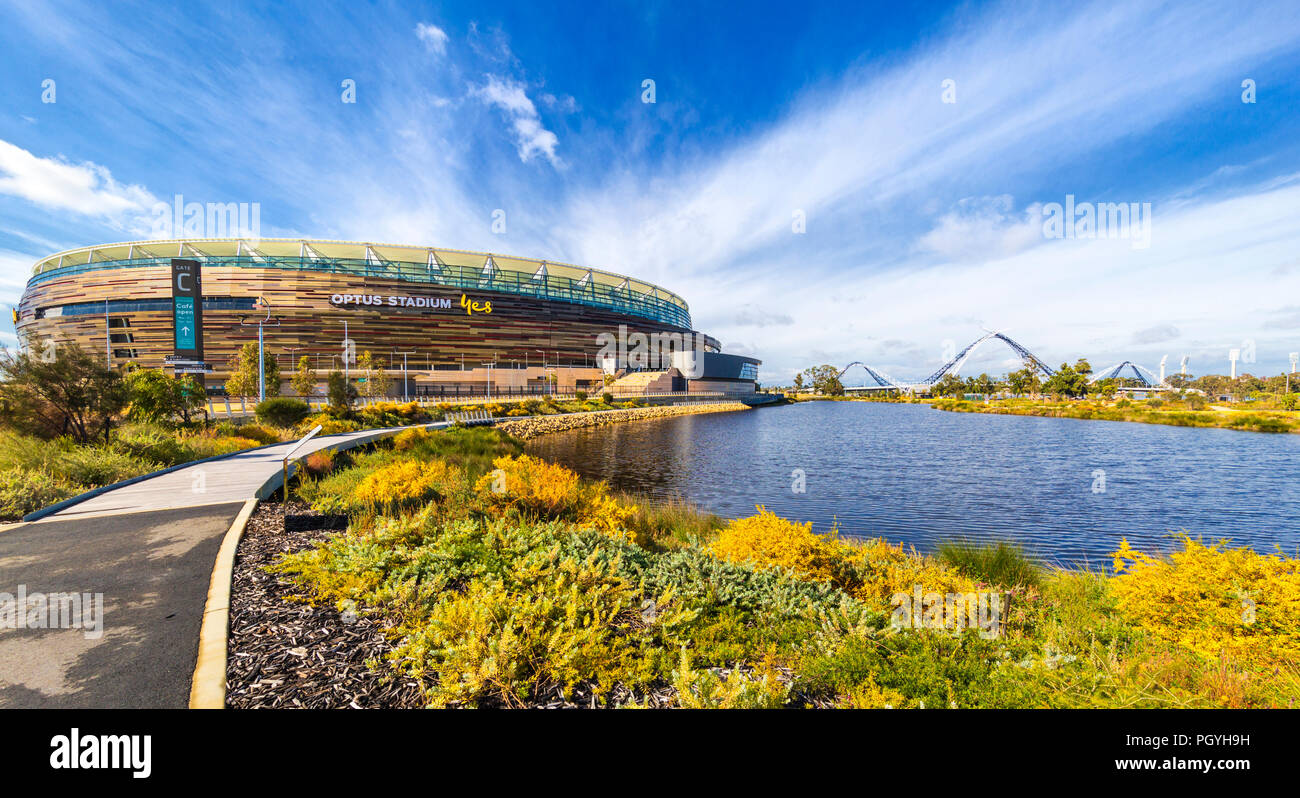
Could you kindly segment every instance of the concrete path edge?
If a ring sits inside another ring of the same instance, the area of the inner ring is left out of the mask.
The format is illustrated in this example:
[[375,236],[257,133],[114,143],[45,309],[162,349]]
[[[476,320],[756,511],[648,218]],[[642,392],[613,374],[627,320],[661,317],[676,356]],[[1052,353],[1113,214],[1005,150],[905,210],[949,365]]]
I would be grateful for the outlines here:
[[234,562],[239,543],[258,501],[255,497],[247,500],[222,540],[211,576],[201,626],[196,664],[192,679],[189,703],[190,709],[221,709],[225,707],[229,614]]

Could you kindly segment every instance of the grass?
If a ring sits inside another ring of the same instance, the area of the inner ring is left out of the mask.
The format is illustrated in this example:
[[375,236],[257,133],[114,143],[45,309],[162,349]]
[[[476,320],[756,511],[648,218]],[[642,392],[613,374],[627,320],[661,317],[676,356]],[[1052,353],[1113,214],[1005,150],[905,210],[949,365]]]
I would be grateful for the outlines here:
[[1043,581],[1043,570],[1025,554],[1021,545],[1004,541],[985,543],[970,541],[943,541],[936,546],[935,555],[938,560],[954,568],[962,574],[978,581],[990,584],[1024,588],[1040,588]]
[[1193,403],[1161,400],[1130,401],[1124,399],[1114,402],[1088,400],[1064,401],[1017,399],[994,400],[986,403],[944,398],[930,401],[935,409],[952,412],[985,413],[1148,423],[1177,426],[1221,428],[1270,433],[1300,433],[1300,416],[1286,412],[1219,410],[1209,407],[1196,407]]
[[[396,647],[382,667],[421,684],[431,707],[532,706],[565,699],[586,706],[787,707],[1292,707],[1300,686],[1300,561],[1184,539],[1184,549],[1168,557],[1150,557],[1121,546],[1111,573],[1041,568],[1013,544],[948,543],[927,557],[882,540],[848,541],[766,513],[725,521],[682,502],[610,494],[603,483],[585,481],[563,468],[518,455],[519,445],[493,429],[456,429],[356,456],[351,466],[302,483],[302,492],[316,507],[349,513],[350,528],[279,562],[271,569],[297,582],[308,600],[356,607],[382,620]],[[897,623],[898,602],[915,590],[927,596],[1002,596],[1010,601],[993,627],[965,627],[951,617],[916,626]]]
[[212,428],[176,429],[153,424],[128,424],[118,428],[109,443],[78,444],[67,438],[45,440],[7,430],[0,430],[0,520],[11,520],[83,492],[174,465],[254,447],[291,436],[289,430],[277,430],[254,424],[239,426],[226,423]]
[[667,499],[656,499],[644,494],[622,493],[618,498],[623,502],[636,508],[636,513],[627,521],[638,543],[651,550],[664,551],[679,549],[701,542],[710,542],[724,525],[724,520],[716,515],[704,512],[691,503],[679,497]]

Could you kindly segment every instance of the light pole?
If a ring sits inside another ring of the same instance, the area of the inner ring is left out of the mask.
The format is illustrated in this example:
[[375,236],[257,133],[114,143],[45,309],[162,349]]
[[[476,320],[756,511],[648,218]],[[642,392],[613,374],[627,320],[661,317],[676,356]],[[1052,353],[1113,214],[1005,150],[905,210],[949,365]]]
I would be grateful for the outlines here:
[[485,362],[480,365],[487,366],[487,397],[490,401],[492,394],[492,369],[495,363],[491,362]]
[[[271,306],[264,298],[258,296],[256,304],[266,308],[266,316],[256,322],[258,329],[258,355],[259,377],[259,403],[265,400],[265,371],[263,325],[279,326],[280,322],[278,318],[271,325]],[[247,322],[241,317],[240,326],[252,326]]]
[[343,357],[342,355],[345,384],[347,383],[348,377],[349,346],[351,342],[348,335],[348,323],[345,319],[344,322]]
[[305,347],[292,347],[287,349],[290,359],[289,365],[290,367],[290,373],[296,371],[296,362],[294,359],[295,352]]
[[550,385],[549,380],[546,375],[546,365],[545,350],[533,350],[539,352],[542,356],[542,363],[541,367],[542,371],[542,375],[545,383],[544,395],[550,395]]
[[404,402],[409,401],[409,394],[407,386],[407,358],[409,354],[416,354],[418,353],[402,351],[403,352],[394,352],[391,354],[403,354],[403,367],[402,371],[403,383],[403,394]]

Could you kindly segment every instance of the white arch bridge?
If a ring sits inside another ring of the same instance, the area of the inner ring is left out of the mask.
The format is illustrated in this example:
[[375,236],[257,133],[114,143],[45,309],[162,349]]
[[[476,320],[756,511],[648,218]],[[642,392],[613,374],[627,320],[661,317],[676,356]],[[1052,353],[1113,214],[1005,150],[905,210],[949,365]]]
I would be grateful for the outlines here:
[[[880,369],[859,361],[851,362],[837,373],[837,378],[841,378],[853,367],[860,366],[875,384],[844,389],[852,392],[897,391],[911,393],[928,393],[945,374],[957,374],[970,357],[985,343],[995,339],[1001,341],[1029,366],[1040,372],[1046,377],[1050,377],[1056,372],[1025,347],[1001,332],[991,331],[969,344],[925,379],[917,381],[898,380]],[[1090,382],[1095,383],[1105,379],[1118,378],[1135,381],[1139,388],[1167,388],[1167,384],[1150,370],[1129,361],[1124,361],[1095,373]],[[1123,377],[1126,368],[1132,372],[1133,377]]]

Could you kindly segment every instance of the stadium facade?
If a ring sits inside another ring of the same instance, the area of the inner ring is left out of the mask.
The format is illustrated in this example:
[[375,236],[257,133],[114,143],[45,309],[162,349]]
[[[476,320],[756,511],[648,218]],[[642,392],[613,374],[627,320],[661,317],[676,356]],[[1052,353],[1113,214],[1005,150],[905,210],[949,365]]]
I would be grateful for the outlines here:
[[[740,393],[753,392],[760,360],[721,353],[717,341],[693,330],[688,304],[679,295],[635,278],[565,263],[440,248],[293,239],[191,239],[110,244],[61,252],[38,261],[13,319],[22,345],[72,341],[93,352],[102,352],[108,364],[172,369],[184,363],[204,379],[210,392],[221,392],[233,356],[245,343],[257,340],[261,320],[265,351],[276,357],[285,380],[303,355],[322,379],[329,370],[355,368],[353,357],[367,351],[395,378],[395,394],[436,395],[494,392],[517,394],[603,388],[606,373],[627,377],[629,372],[669,372],[626,382],[657,390]],[[686,341],[689,351],[649,363],[627,355],[626,341]],[[619,336],[618,356],[610,357],[610,335]],[[187,301],[177,283],[192,290]],[[186,282],[189,268],[200,281]]]

